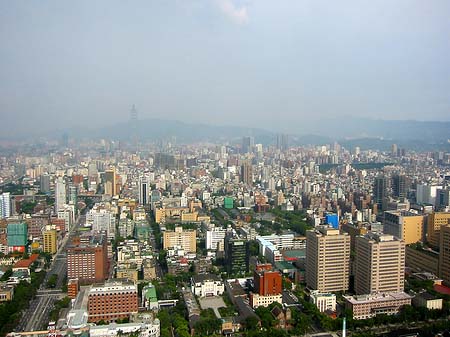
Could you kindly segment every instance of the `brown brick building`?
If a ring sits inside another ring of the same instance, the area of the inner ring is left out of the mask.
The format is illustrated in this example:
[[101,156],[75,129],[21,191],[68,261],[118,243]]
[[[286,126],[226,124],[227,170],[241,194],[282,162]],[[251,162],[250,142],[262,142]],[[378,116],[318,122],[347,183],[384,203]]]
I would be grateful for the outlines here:
[[81,284],[89,284],[99,282],[103,282],[108,276],[107,240],[104,234],[91,236],[83,241],[78,240],[74,242],[72,246],[68,247],[67,252],[67,275],[68,279],[73,279],[77,278]]
[[134,314],[138,312],[138,290],[134,282],[116,279],[106,282],[104,285],[91,287],[88,297],[88,318],[89,322],[97,322],[101,321],[110,322],[118,319],[129,318],[131,314]]

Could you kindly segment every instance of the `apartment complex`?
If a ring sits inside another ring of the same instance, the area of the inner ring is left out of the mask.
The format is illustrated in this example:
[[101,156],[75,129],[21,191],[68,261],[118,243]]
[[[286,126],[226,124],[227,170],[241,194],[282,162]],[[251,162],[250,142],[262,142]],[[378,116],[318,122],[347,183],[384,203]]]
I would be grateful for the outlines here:
[[306,280],[307,286],[311,289],[323,292],[347,291],[349,286],[350,243],[350,236],[346,233],[340,235],[339,230],[326,226],[320,226],[313,230],[307,231],[306,240]]
[[47,252],[51,254],[55,254],[57,251],[57,231],[55,230],[47,230],[43,232],[43,248],[44,252]]
[[405,249],[405,243],[391,235],[366,234],[368,235],[356,237],[355,272],[355,292],[358,294],[370,294],[378,292],[398,292],[403,291],[404,287]]

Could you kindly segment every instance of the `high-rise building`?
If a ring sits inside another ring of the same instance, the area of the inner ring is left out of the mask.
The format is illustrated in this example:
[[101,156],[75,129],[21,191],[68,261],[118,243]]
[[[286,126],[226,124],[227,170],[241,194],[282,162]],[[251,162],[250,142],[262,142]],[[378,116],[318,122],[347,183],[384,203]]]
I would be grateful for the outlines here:
[[408,178],[404,175],[402,174],[398,174],[393,176],[392,181],[392,186],[393,196],[395,197],[402,198],[406,198],[409,187],[409,182]]
[[307,231],[306,240],[306,281],[307,285],[310,289],[317,290],[321,292],[327,292],[344,291],[348,290],[349,284],[350,250],[350,245],[351,237],[346,233],[340,235],[339,230],[326,226],[320,226],[313,230]]
[[436,203],[437,191],[443,188],[441,187],[443,186],[437,185],[417,184],[416,189],[416,202],[419,204],[429,204],[434,206]]
[[57,212],[64,207],[64,206],[67,202],[66,197],[66,184],[63,178],[62,177],[58,177],[55,186],[55,211]]
[[71,184],[68,188],[68,203],[74,205],[75,209],[77,208],[78,196],[78,186],[76,185]]
[[164,231],[163,238],[163,248],[166,249],[178,247],[188,252],[196,252],[196,234],[197,234],[196,230],[185,230],[181,227],[176,227],[174,231]]
[[114,196],[117,195],[117,187],[116,170],[114,166],[110,169],[105,171],[105,194],[110,196]]
[[42,193],[46,193],[50,192],[50,175],[46,174],[42,174],[40,177],[40,192]]
[[234,275],[247,273],[249,269],[249,248],[248,241],[244,239],[238,237],[234,237],[231,232],[225,238],[225,261],[227,272]]
[[278,134],[277,137],[277,149],[281,150],[282,151],[286,151],[289,147],[289,136],[286,134]]
[[440,232],[440,241],[439,264],[439,269],[440,277],[448,287],[450,284],[450,226],[442,226]]
[[405,254],[405,243],[391,235],[366,234],[365,236],[360,236],[356,238],[355,271],[354,269],[355,281],[355,290],[356,294],[370,294],[378,292],[400,292],[404,290]]
[[442,209],[450,206],[450,188],[442,188],[444,189],[439,189],[437,190],[436,201],[436,206],[438,209]]
[[67,248],[67,275],[68,279],[73,279],[78,278],[81,284],[90,284],[98,282],[103,282],[108,276],[107,240],[104,235],[100,234],[77,240],[72,245]]
[[388,180],[384,175],[380,175],[375,178],[373,190],[374,201],[377,205],[379,209],[383,210],[383,203],[387,196],[388,184]]
[[244,184],[247,185],[251,186],[253,183],[253,173],[252,166],[251,162],[247,161],[245,161],[241,166],[241,179]]
[[139,204],[143,205],[147,205],[149,202],[149,197],[151,190],[149,178],[146,176],[141,176],[139,180]]
[[251,153],[255,144],[254,137],[249,136],[245,136],[242,140],[242,153]]
[[450,212],[434,212],[428,215],[427,230],[427,242],[432,246],[436,248],[439,247],[440,233],[441,227],[450,225]]
[[392,235],[402,240],[407,244],[415,243],[419,241],[423,241],[424,237],[424,216],[409,212],[409,211],[398,210],[394,211],[388,211],[384,212],[384,233]]
[[57,251],[57,234],[56,230],[47,230],[43,232],[43,251],[51,254],[55,254]]
[[10,217],[11,215],[11,199],[10,194],[9,192],[5,192],[0,195],[0,219],[4,219]]
[[131,315],[138,313],[138,290],[136,285],[132,281],[118,280],[111,280],[102,285],[92,287],[89,291],[88,298],[88,322],[97,322],[101,321],[108,322],[116,321],[118,319],[130,318]]

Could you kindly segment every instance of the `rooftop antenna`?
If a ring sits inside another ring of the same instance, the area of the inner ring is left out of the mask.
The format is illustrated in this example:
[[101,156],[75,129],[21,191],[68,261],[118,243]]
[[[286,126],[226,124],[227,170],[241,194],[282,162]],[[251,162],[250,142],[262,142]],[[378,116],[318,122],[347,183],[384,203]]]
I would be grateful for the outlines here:
[[136,150],[137,153],[139,151],[138,144],[137,131],[138,117],[138,113],[134,103],[130,111],[130,120],[131,128],[132,136],[131,134],[132,143],[134,143]]

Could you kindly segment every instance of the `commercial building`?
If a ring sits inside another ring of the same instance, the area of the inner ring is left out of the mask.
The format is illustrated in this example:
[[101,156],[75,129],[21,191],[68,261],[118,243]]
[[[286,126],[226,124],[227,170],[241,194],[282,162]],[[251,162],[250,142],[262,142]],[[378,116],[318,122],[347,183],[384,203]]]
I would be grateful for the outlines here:
[[213,227],[206,232],[206,249],[211,250],[218,250],[216,249],[223,251],[224,249],[224,239],[226,235],[227,230],[225,228],[219,227]]
[[249,269],[249,248],[248,241],[242,238],[236,237],[230,234],[225,237],[225,261],[227,272],[234,275],[247,273]]
[[412,296],[402,292],[396,293],[382,293],[370,295],[343,296],[345,300],[345,308],[351,310],[353,314],[353,319],[366,319],[374,317],[379,314],[393,315],[398,313],[403,306],[407,305],[411,305]]
[[274,302],[282,303],[282,274],[278,271],[274,271],[271,264],[258,264],[255,269],[254,276],[254,293],[250,293],[250,304],[252,308],[256,308],[260,306],[267,306]]
[[139,204],[142,205],[147,205],[149,202],[149,197],[151,190],[150,180],[148,176],[141,176],[139,180]]
[[0,219],[5,219],[10,217],[11,215],[11,199],[9,191],[4,193],[0,194]]
[[341,234],[337,230],[327,226],[320,226],[313,230],[307,231],[306,240],[306,282],[308,287],[313,290],[317,290],[323,293],[348,290],[349,284],[350,248],[350,237],[347,233]]
[[405,243],[391,235],[366,234],[365,236],[356,237],[355,271],[354,269],[355,281],[355,290],[356,294],[370,294],[378,292],[400,292],[404,290],[405,251]]
[[138,314],[138,290],[136,285],[132,282],[121,280],[110,280],[103,285],[91,287],[88,296],[88,308],[89,322],[97,322],[101,321],[110,322],[120,319],[128,318],[133,314]]
[[105,190],[105,194],[110,196],[114,196],[117,195],[117,183],[116,170],[114,166],[110,169],[105,171],[104,180]]
[[220,278],[216,275],[212,274],[200,274],[194,275],[191,279],[191,290],[194,295],[201,297],[217,296],[221,296],[224,292],[224,284]]
[[64,207],[64,206],[67,202],[66,191],[66,184],[63,178],[64,177],[58,177],[55,184],[55,211],[57,212]]
[[318,308],[320,312],[335,312],[336,310],[336,295],[331,293],[322,293],[316,290],[312,290],[309,296],[311,304],[312,302]]
[[105,236],[101,234],[88,237],[85,243],[78,240],[72,245],[67,248],[67,275],[68,279],[73,279],[77,278],[81,284],[90,284],[98,282],[103,282],[108,276],[107,240]]
[[111,323],[107,325],[89,326],[89,337],[106,337],[125,336],[148,337],[160,337],[160,322],[157,318],[146,322],[138,322],[115,324],[117,323]]
[[14,295],[14,287],[5,283],[0,283],[0,303],[12,300]]
[[439,247],[440,231],[442,226],[450,225],[450,212],[433,212],[428,215],[427,230],[427,242],[432,246],[436,248]]
[[414,271],[419,272],[427,272],[431,273],[435,275],[439,275],[439,253],[430,249],[425,249],[421,247],[420,248],[414,245],[406,246],[405,253],[405,265]]
[[442,279],[444,283],[448,286],[450,285],[450,226],[442,226],[440,232],[440,245],[439,268],[439,275]]
[[9,251],[16,251],[25,252],[25,247],[27,244],[28,231],[28,227],[26,223],[11,223],[7,225],[7,237],[8,247]]
[[424,237],[424,216],[420,215],[407,211],[403,211],[388,211],[384,212],[384,233],[392,235],[402,240],[407,244],[423,241]]
[[180,248],[187,252],[196,252],[196,234],[197,234],[196,230],[185,230],[181,227],[176,227],[174,231],[164,231],[163,236],[163,248],[167,250],[171,248]]
[[57,251],[57,231],[53,229],[51,230],[47,230],[43,232],[43,251],[51,254],[55,254]]

